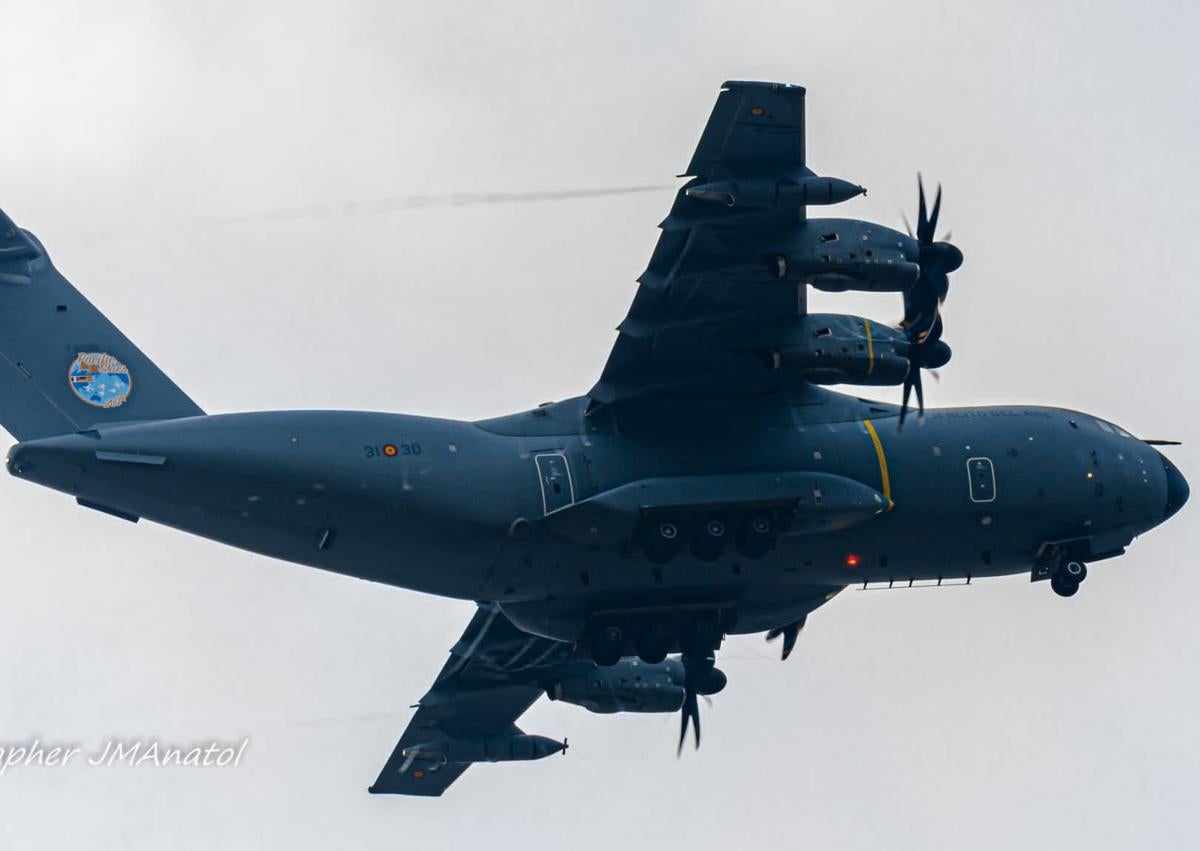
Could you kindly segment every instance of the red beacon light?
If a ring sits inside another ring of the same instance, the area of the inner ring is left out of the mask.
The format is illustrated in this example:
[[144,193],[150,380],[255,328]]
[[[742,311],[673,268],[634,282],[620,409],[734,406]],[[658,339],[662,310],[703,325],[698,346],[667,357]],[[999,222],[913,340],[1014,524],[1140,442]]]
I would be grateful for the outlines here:
[[859,555],[852,553],[848,553],[845,558],[845,563],[848,568],[856,568],[859,564]]

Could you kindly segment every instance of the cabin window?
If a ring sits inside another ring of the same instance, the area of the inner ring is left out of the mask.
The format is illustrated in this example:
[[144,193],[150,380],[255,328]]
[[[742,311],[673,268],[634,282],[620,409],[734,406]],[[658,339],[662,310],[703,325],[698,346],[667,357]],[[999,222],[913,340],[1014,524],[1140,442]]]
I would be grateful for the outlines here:
[[821,234],[819,238],[822,243],[829,243],[838,241],[839,237],[836,232],[831,232],[829,233]]

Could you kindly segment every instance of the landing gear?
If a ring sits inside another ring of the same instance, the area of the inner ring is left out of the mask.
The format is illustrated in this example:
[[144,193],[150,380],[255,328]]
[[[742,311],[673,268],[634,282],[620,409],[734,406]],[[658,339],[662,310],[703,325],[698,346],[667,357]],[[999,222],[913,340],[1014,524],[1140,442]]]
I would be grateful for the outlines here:
[[668,609],[652,609],[598,612],[593,615],[584,633],[583,642],[586,652],[598,666],[607,667],[617,664],[623,657],[637,655],[645,664],[658,665],[671,653],[678,652],[700,659],[713,655],[734,622],[731,613],[718,609],[673,607]]
[[625,634],[621,625],[614,622],[598,621],[592,628],[590,636],[590,646],[592,659],[598,666],[607,667],[617,664],[622,656],[625,640]]
[[738,521],[735,542],[738,552],[747,558],[756,559],[766,555],[774,546],[778,532],[776,519],[771,512],[749,512]]
[[704,562],[717,562],[732,547],[742,558],[753,559],[763,558],[774,547],[786,519],[779,510],[768,508],[758,508],[743,511],[684,514],[648,512],[634,536],[633,543],[650,562],[664,565],[678,555],[684,542],[695,559]]
[[1051,586],[1055,593],[1063,597],[1069,597],[1074,595],[1078,590],[1078,584],[1062,580],[1056,575],[1051,577]]
[[662,662],[669,652],[674,636],[674,630],[671,624],[661,621],[649,621],[639,630],[636,637],[635,645],[639,659],[648,664],[657,664]]
[[649,560],[657,564],[665,564],[675,556],[681,546],[683,529],[681,520],[673,515],[662,515],[655,517],[647,517],[639,536],[643,551]]
[[1055,593],[1063,597],[1069,597],[1077,593],[1079,586],[1087,577],[1087,567],[1082,561],[1063,561],[1051,575],[1051,586]]
[[711,515],[700,518],[693,531],[691,545],[692,551],[696,558],[702,561],[709,562],[716,561],[720,556],[726,545],[728,528],[724,517],[720,515]]

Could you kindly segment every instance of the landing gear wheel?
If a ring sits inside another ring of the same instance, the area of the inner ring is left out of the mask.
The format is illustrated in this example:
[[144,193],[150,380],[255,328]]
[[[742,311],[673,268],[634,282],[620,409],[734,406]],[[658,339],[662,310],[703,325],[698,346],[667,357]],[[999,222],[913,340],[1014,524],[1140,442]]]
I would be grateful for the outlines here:
[[1055,593],[1063,597],[1069,597],[1074,595],[1078,590],[1078,583],[1057,574],[1051,577],[1051,586]]
[[593,629],[590,639],[590,643],[592,659],[598,666],[607,667],[617,664],[621,658],[624,646],[624,630],[616,623],[603,623],[598,625]]
[[693,532],[692,537],[692,552],[700,561],[717,561],[724,549],[728,535],[728,528],[724,517],[717,515],[702,517]]
[[652,516],[645,518],[641,534],[643,550],[649,560],[657,564],[666,564],[677,554],[682,541],[682,525],[679,519],[671,515]]
[[1051,576],[1051,588],[1059,595],[1065,597],[1073,596],[1078,590],[1079,584],[1087,578],[1087,567],[1082,561],[1065,561],[1060,563]]
[[653,665],[661,663],[667,656],[673,636],[673,630],[667,623],[659,622],[652,622],[647,624],[638,632],[635,643],[638,656],[643,662]]
[[1083,562],[1075,561],[1070,561],[1063,564],[1059,569],[1058,574],[1065,580],[1073,583],[1077,585],[1085,580],[1087,576],[1087,570],[1086,566]]
[[742,517],[738,523],[735,538],[735,544],[738,552],[746,558],[757,559],[765,555],[774,547],[777,535],[777,525],[771,512],[754,512]]

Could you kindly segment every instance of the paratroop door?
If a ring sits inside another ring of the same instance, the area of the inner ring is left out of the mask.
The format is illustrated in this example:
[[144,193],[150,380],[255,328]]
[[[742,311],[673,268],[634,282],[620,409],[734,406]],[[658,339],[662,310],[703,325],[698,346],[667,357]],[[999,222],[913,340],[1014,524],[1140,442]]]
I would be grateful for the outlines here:
[[539,477],[544,513],[547,514],[570,505],[575,501],[573,484],[571,478],[569,465],[566,456],[561,453],[541,453],[534,456]]

